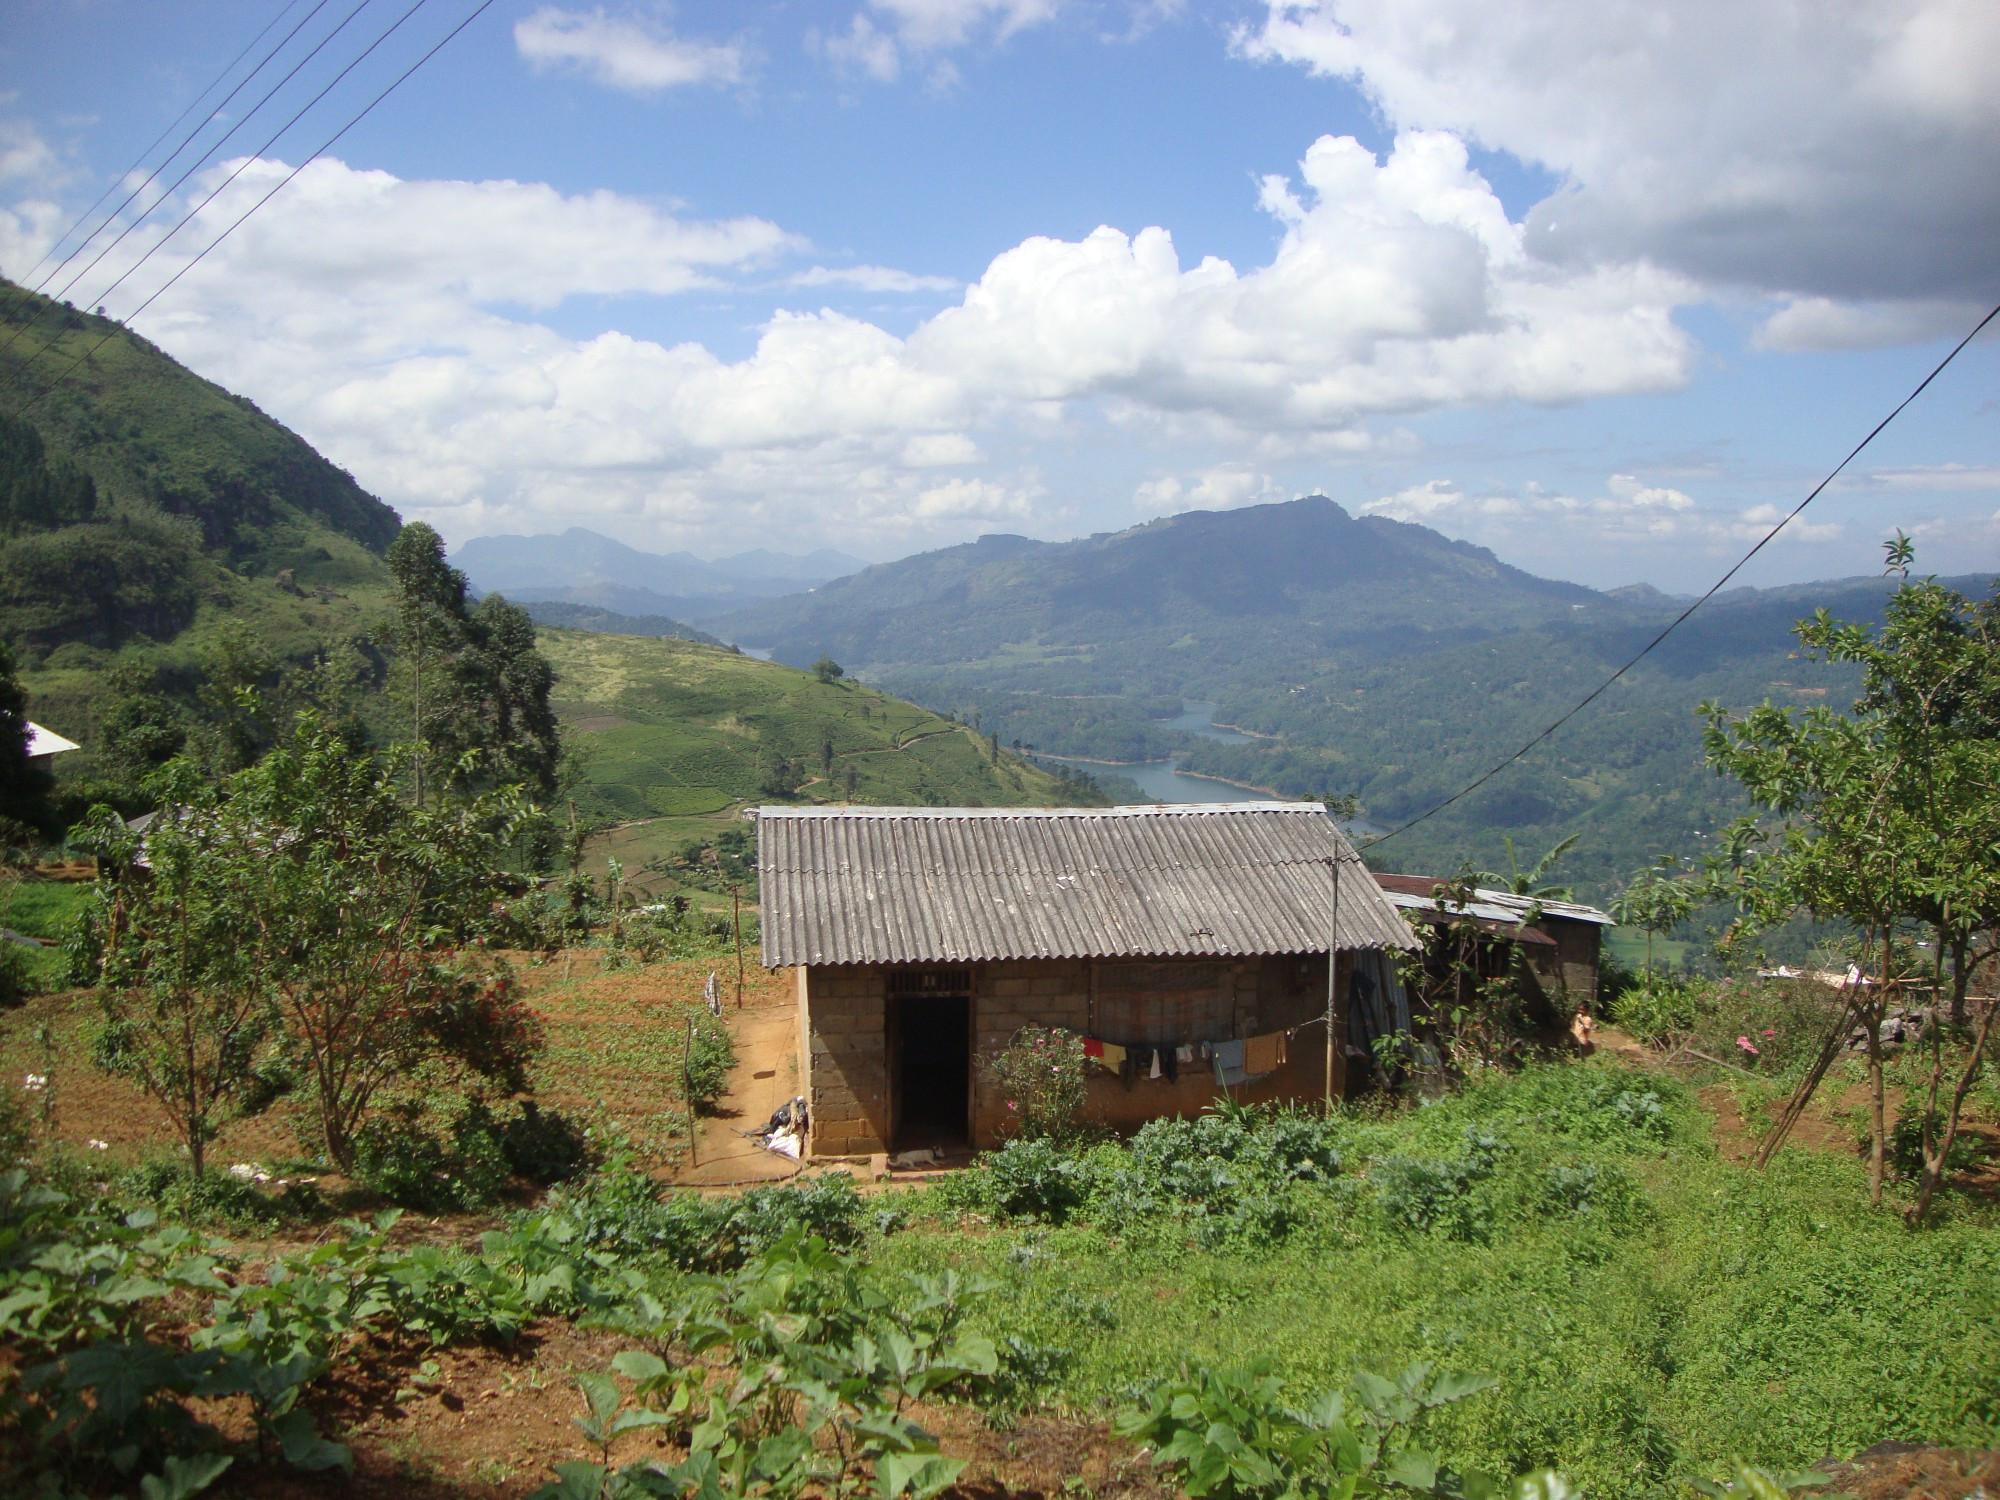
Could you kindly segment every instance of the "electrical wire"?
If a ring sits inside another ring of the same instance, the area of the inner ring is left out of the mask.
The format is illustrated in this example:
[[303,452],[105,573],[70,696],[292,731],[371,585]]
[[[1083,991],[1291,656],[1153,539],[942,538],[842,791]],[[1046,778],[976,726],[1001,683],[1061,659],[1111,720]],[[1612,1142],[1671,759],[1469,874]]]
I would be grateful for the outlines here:
[[2000,305],[1994,307],[1936,364],[1923,380],[1871,429],[1815,487],[1751,547],[1726,573],[1583,699],[1515,751],[1456,792],[1360,847],[1365,852],[1397,837],[1469,795],[1511,765],[1525,757],[1619,681],[1720,590],[1834,481],[1864,449],[1908,407],[1996,317],[2000,317]]
[[[67,297],[77,284],[144,223],[152,208],[169,198],[218,150],[226,143],[365,9],[371,0],[362,0],[273,86],[223,137],[187,167],[147,210],[132,221],[91,260],[57,291],[48,295],[59,300]],[[95,301],[107,296],[140,267],[252,163],[367,56],[408,18],[408,12],[347,66],[260,147],[240,164],[221,185],[212,191],[130,267],[96,295]],[[0,350],[4,352],[30,325],[25,324]],[[30,362],[56,342],[52,339],[27,358]],[[412,12],[426,1],[417,0]]]
[[[38,293],[100,234],[190,145],[202,128],[211,123],[330,0],[318,0],[312,8],[203,119],[168,154],[88,235],[56,265],[49,275],[32,287]],[[289,0],[271,20],[138,156],[58,238],[21,280],[25,286],[68,238],[83,226],[114,193],[118,184],[131,176],[153,152],[281,21],[298,0]]]
[[[495,0],[480,0],[474,9],[387,85],[360,110],[245,211],[167,281],[121,321],[128,325],[310,165],[341,139],[397,88],[492,6]],[[45,399],[67,376],[84,363],[115,336],[115,331],[107,333],[46,384],[41,392],[8,416],[16,421]],[[418,0],[395,25],[399,26],[426,1]],[[376,45],[389,34],[385,32]]]

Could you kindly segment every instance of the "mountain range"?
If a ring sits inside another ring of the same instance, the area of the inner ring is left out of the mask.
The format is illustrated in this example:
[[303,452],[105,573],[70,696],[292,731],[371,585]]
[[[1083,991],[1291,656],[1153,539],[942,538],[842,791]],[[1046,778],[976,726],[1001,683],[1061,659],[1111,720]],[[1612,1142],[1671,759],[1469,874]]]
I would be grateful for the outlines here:
[[[138,807],[145,764],[121,766],[113,744],[146,763],[241,728],[245,702],[275,723],[301,705],[350,714],[378,741],[407,732],[394,674],[393,588],[383,553],[403,525],[397,513],[253,404],[199,377],[121,325],[0,281],[0,414],[0,472],[0,640],[13,650],[32,716],[84,746],[57,763],[64,811],[73,816],[101,797]],[[739,824],[736,808],[755,799],[1040,803],[1096,799],[1095,789],[1031,765],[968,728],[864,686],[754,660],[646,608],[638,619],[585,604],[539,601],[528,606],[592,631],[539,629],[537,643],[558,671],[552,696],[578,769],[572,803],[586,820],[619,823],[618,846],[634,865]],[[581,531],[512,548],[497,540],[486,555],[512,566],[526,545],[548,558],[588,558],[593,577],[668,580],[713,602],[802,587],[858,563],[838,553],[654,559]]]
[[[1325,496],[1229,511],[1186,513],[1118,532],[1058,544],[1002,535],[869,568],[807,594],[771,599],[707,621],[711,629],[796,664],[830,655],[871,682],[1047,754],[1110,761],[1175,759],[1182,769],[1292,795],[1354,794],[1375,826],[1423,820],[1369,854],[1378,867],[1450,874],[1463,863],[1504,871],[1508,836],[1528,858],[1573,831],[1584,836],[1564,872],[1589,896],[1608,899],[1629,872],[1661,853],[1691,854],[1742,802],[1702,766],[1697,705],[1842,702],[1852,676],[1799,657],[1790,627],[1820,606],[1851,620],[1877,620],[1892,582],[1863,578],[1719,595],[1561,731],[1463,797],[1439,806],[1560,717],[1651,640],[1686,605],[1646,586],[1604,592],[1536,576],[1420,525],[1351,515]],[[1214,720],[1245,732],[1232,743],[1170,725],[1188,700],[1219,704]],[[1966,593],[1985,593],[1991,579],[1951,580]]]
[[573,527],[559,534],[487,536],[468,540],[451,557],[480,592],[498,591],[519,602],[560,602],[629,617],[658,617],[698,623],[766,598],[814,588],[866,567],[862,560],[828,548],[799,556],[759,549],[708,561],[688,552],[649,553],[584,528]]

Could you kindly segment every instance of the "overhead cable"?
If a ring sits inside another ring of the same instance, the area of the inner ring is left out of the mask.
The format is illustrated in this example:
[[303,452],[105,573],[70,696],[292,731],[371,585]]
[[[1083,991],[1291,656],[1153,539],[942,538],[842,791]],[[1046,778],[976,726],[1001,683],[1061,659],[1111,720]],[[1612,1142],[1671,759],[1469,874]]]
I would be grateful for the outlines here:
[[[311,10],[205,115],[116,207],[32,289],[39,292],[103,230],[111,224],[191,143],[204,127],[212,122],[330,0],[318,0]],[[56,240],[20,281],[26,286],[60,246],[82,227],[115,192],[119,183],[129,179],[160,144],[188,118],[207,95],[220,85],[277,24],[298,0],[290,0],[237,55],[134,160]]]
[[[214,152],[220,149],[284,86],[372,2],[362,0],[272,87],[217,143],[188,166],[166,190],[57,291],[47,294],[58,300],[66,298],[76,285],[143,224],[152,210],[178,190]],[[89,300],[98,301],[109,295],[173,237],[266,150],[406,20],[425,0],[415,0],[414,6],[346,66],[229,175],[128,268]],[[0,350],[4,352],[29,325],[24,325]],[[53,344],[53,339],[28,357],[30,361]]]
[[1585,697],[1506,758],[1495,764],[1462,788],[1394,828],[1361,846],[1364,851],[1390,841],[1467,796],[1536,748],[1607,691],[1716,594],[1834,481],[1864,449],[1908,407],[1996,317],[2000,317],[2000,305],[1995,306],[1934,366],[1924,379],[1869,431],[1831,471],[1711,586]]
[[[489,8],[495,0],[480,0],[476,7],[376,95],[368,103],[223,230],[212,242],[199,252],[121,321],[129,324],[293,180],[317,158],[325,153],[395,90]],[[66,377],[89,359],[116,335],[109,331],[48,382],[38,394],[9,415],[18,420],[48,396]],[[426,1],[417,0],[395,26],[399,26]],[[386,31],[375,45],[388,36]]]

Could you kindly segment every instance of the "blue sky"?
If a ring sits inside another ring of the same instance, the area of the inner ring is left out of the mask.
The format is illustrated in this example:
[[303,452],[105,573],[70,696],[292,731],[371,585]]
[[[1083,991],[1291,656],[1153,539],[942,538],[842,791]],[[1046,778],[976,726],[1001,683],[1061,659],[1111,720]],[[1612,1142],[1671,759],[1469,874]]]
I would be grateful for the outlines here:
[[[1295,0],[1209,5],[1113,0],[845,0],[845,4],[496,4],[137,319],[137,330],[285,421],[409,516],[432,520],[449,539],[585,525],[656,550],[835,547],[881,559],[1002,529],[1053,538],[1121,528],[1166,512],[1326,492],[1354,510],[1425,522],[1546,575],[1700,588],[1873,424],[2000,294],[2000,11],[1983,0],[1830,0],[1807,19],[1784,1]],[[173,170],[196,169],[68,294],[125,316],[477,2],[429,0],[291,132],[266,138],[411,0],[189,5],[17,0],[0,43],[0,272],[41,284],[54,239],[269,21],[300,35]],[[1753,583],[1872,571],[1890,530],[1916,532],[1925,565],[1951,572],[2000,567],[2000,333],[1991,331],[1750,574]],[[350,12],[354,18],[257,114],[246,106]],[[239,164],[243,175],[173,241],[164,231]]]

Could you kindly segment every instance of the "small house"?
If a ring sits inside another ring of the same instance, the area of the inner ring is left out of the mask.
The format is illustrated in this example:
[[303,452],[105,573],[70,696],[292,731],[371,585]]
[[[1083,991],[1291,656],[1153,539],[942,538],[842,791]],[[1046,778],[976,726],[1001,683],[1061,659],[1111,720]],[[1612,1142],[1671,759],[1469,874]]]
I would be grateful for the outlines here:
[[1492,978],[1513,968],[1516,957],[1531,1007],[1548,1007],[1544,1020],[1552,1024],[1582,1005],[1597,1006],[1603,932],[1616,923],[1600,909],[1570,901],[1533,898],[1490,888],[1474,888],[1453,899],[1446,884],[1433,877],[1378,873],[1374,878],[1390,901],[1413,923],[1467,925],[1479,934],[1477,965],[1479,978]]
[[1090,1068],[1086,1117],[1118,1128],[1198,1112],[1222,1094],[1247,1102],[1318,1099],[1328,1092],[1327,1057],[1336,1058],[1331,1093],[1345,1094],[1349,995],[1355,972],[1418,944],[1322,805],[1263,802],[1083,808],[762,807],[757,814],[764,964],[797,972],[800,1062],[810,1108],[809,1155],[833,1156],[990,1146],[1003,1136],[1009,1105],[981,1068],[1027,1026],[1060,1027],[1084,1037]]

